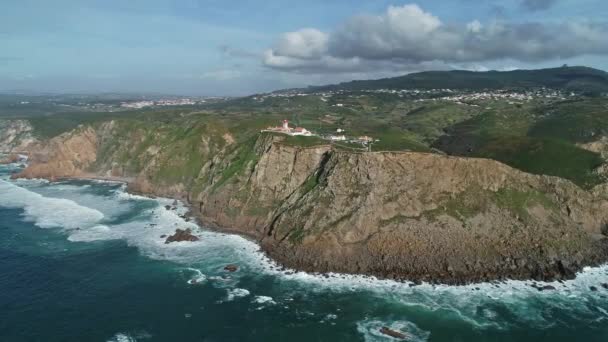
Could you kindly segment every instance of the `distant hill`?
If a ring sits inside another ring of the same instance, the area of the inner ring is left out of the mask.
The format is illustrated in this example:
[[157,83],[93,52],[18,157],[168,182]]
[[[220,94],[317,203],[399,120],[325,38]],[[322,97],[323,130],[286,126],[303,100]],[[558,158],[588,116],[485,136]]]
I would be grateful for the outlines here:
[[508,88],[533,88],[544,87],[576,91],[593,92],[608,92],[608,73],[601,70],[585,67],[565,67],[533,70],[497,71],[479,72],[458,70],[454,71],[435,71],[415,73],[397,77],[374,80],[359,80],[332,85],[315,87],[308,87],[310,91],[348,90],[353,91],[383,89],[440,89],[445,88],[467,90],[495,89]]

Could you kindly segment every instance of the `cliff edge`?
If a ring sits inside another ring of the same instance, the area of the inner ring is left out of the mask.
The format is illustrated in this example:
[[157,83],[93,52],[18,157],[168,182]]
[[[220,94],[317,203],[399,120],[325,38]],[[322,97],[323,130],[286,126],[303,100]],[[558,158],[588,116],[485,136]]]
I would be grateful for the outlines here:
[[584,266],[596,265],[608,261],[608,202],[568,181],[559,178],[526,174],[493,160],[450,157],[436,154],[387,152],[359,153],[337,149],[329,145],[305,147],[289,145],[281,135],[261,134],[246,141],[235,142],[229,132],[215,127],[201,127],[187,145],[181,140],[165,139],[164,131],[140,129],[126,131],[119,123],[110,122],[94,127],[82,127],[33,147],[31,163],[19,177],[57,178],[90,175],[133,177],[131,189],[157,195],[180,197],[188,201],[204,222],[210,225],[255,238],[269,255],[287,266],[308,271],[370,274],[386,278],[461,283],[509,278],[546,280],[570,278]]

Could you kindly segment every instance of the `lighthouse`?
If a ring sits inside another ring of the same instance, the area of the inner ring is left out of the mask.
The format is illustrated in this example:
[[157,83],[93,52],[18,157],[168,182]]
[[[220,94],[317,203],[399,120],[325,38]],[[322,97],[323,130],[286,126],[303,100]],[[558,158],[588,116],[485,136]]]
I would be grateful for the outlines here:
[[283,129],[288,131],[289,129],[289,127],[288,120],[283,120]]

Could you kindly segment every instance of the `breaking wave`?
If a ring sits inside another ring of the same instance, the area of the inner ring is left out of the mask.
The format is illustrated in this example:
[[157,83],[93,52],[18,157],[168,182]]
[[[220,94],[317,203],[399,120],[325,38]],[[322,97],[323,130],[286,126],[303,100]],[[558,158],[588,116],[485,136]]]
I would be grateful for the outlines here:
[[[531,281],[513,281],[457,286],[423,284],[418,286],[364,276],[335,274],[324,276],[283,269],[263,254],[257,244],[242,237],[199,229],[197,225],[184,219],[188,209],[180,204],[173,206],[173,199],[154,199],[128,194],[124,186],[110,183],[88,183],[94,186],[83,187],[83,183],[47,183],[39,181],[26,181],[12,182],[0,179],[0,207],[23,209],[24,218],[42,228],[56,228],[65,233],[70,241],[83,242],[122,239],[130,246],[137,247],[144,256],[159,260],[167,260],[180,264],[180,269],[187,272],[187,282],[192,285],[209,282],[215,287],[227,289],[225,302],[252,295],[251,304],[268,304],[285,302],[285,298],[312,296],[317,293],[334,292],[344,294],[353,293],[418,313],[442,313],[446,320],[456,320],[475,329],[505,330],[520,325],[548,328],[556,324],[550,312],[558,312],[583,322],[608,322],[608,290],[600,285],[608,282],[608,266],[584,269],[575,280],[550,283],[536,283],[541,286],[548,285],[555,287],[554,291],[538,291]],[[383,325],[410,333],[420,341],[428,340],[428,332],[419,329],[408,320],[373,317],[357,323],[357,329],[368,340],[380,339],[378,326]],[[260,296],[238,285],[242,277],[256,278],[269,277],[275,279],[282,295],[270,297]],[[166,236],[171,234],[178,228],[191,228],[200,241],[165,244]],[[223,270],[224,265],[238,263],[240,271],[228,276]]]

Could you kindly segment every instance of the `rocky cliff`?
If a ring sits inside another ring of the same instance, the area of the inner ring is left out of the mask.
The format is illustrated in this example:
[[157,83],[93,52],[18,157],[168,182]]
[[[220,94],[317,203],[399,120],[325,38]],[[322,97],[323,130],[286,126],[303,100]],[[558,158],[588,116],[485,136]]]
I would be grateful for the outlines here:
[[228,129],[211,125],[196,127],[135,127],[122,123],[109,122],[93,127],[81,127],[32,149],[32,163],[21,176],[50,178],[89,175],[132,177],[131,189],[152,194],[181,197],[188,200],[206,224],[256,238],[269,255],[288,266],[310,271],[372,274],[390,278],[458,283],[506,278],[527,279],[555,279],[571,277],[584,266],[608,261],[608,202],[562,179],[526,174],[492,160],[459,158],[419,153],[354,153],[326,146],[300,147],[288,144],[283,137],[265,134],[237,141]]
[[0,153],[16,153],[26,151],[30,145],[34,144],[37,141],[32,134],[33,127],[25,120],[0,120]]

